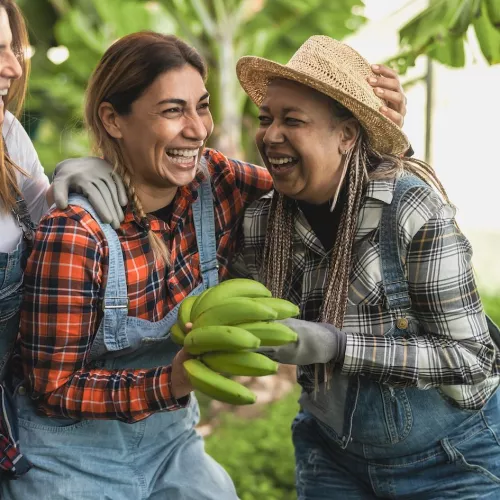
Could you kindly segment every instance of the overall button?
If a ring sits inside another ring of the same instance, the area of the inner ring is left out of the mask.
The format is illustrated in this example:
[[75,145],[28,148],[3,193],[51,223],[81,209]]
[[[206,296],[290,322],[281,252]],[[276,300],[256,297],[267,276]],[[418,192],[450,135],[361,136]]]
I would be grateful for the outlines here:
[[406,330],[408,327],[409,323],[407,318],[398,318],[396,324],[397,328],[399,329]]
[[24,386],[20,386],[18,389],[18,394],[22,396],[26,395],[26,391],[27,392],[25,387]]

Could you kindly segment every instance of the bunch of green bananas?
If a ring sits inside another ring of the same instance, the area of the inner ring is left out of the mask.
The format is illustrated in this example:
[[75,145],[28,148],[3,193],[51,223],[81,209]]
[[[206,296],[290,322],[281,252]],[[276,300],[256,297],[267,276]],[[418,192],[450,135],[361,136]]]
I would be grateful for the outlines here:
[[[276,373],[279,365],[265,356],[253,351],[261,346],[275,346],[297,341],[297,335],[291,329],[275,320],[297,316],[300,308],[286,300],[272,297],[271,292],[261,283],[247,279],[231,279],[207,290],[198,296],[185,298],[179,308],[177,323],[171,329],[171,339],[185,348],[187,352],[197,357],[184,362],[184,367],[194,388],[217,400],[237,405],[255,403],[256,395],[241,384],[222,375],[235,375],[262,376]],[[190,332],[186,327],[187,323],[193,323]]]

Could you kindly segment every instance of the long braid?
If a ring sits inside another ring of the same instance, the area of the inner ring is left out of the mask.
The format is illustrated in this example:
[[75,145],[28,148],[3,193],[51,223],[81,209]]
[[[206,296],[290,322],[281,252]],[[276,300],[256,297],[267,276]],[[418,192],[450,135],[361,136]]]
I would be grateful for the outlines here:
[[348,171],[347,185],[348,189],[347,202],[343,210],[336,240],[332,251],[323,302],[320,314],[320,321],[329,323],[342,328],[347,302],[351,264],[351,256],[357,225],[359,211],[367,178],[365,165],[362,160],[363,156],[362,145],[365,139],[361,134],[353,148],[352,157],[345,160],[350,162],[347,167]]
[[147,215],[144,211],[142,204],[138,196],[125,160],[121,151],[109,148],[105,148],[104,144],[101,144],[101,150],[109,161],[114,165],[114,169],[118,172],[122,179],[127,192],[128,198],[132,202],[135,214],[139,217],[142,227],[148,232],[148,239],[154,254],[155,258],[160,258],[166,266],[170,265],[170,255],[165,241],[158,235],[151,230]]
[[[361,130],[358,138],[352,149],[352,154],[344,160],[348,162],[345,180],[347,187],[347,200],[343,208],[335,242],[331,254],[319,321],[330,323],[342,329],[348,298],[352,253],[357,227],[359,214],[364,197],[366,184],[369,180],[382,179],[394,179],[406,173],[415,175],[434,188],[440,193],[446,202],[450,203],[446,192],[432,167],[420,160],[379,153],[371,147],[365,132]],[[291,274],[291,264],[293,257],[293,236],[296,207],[294,200],[289,199],[275,191],[271,205],[263,255],[261,279],[276,297],[288,298],[288,291],[285,291],[285,283],[290,282]],[[320,368],[324,368],[325,380],[327,386],[333,366],[329,363],[323,366],[315,365],[315,387],[318,388],[318,375]],[[334,109],[336,115],[346,117],[348,111],[335,102]]]
[[264,283],[271,291],[274,297],[282,297],[286,296],[284,288],[285,284],[288,280],[291,267],[295,213],[295,202],[292,200],[275,191],[273,195],[268,221],[268,225],[263,255],[263,261],[261,277]]

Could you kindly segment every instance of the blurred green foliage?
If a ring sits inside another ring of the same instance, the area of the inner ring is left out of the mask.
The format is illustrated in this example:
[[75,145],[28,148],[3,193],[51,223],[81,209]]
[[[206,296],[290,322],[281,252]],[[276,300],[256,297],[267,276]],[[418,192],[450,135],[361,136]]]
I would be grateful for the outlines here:
[[[76,156],[88,153],[89,146],[82,122],[82,112],[84,93],[90,74],[106,48],[119,37],[139,30],[152,30],[180,36],[199,50],[208,62],[210,77],[207,85],[212,97],[212,111],[216,125],[211,145],[222,148],[227,155],[244,155],[245,159],[256,161],[258,157],[253,145],[253,135],[255,110],[239,86],[235,72],[236,61],[241,55],[252,54],[285,62],[304,40],[313,34],[326,34],[340,39],[359,27],[365,20],[362,14],[363,0],[307,0],[154,0],[18,0],[29,23],[31,44],[35,47],[24,124],[35,137],[35,146],[47,171],[51,171],[57,162],[69,156]],[[62,46],[69,48],[69,58],[57,66],[47,58],[47,49]]]
[[500,326],[500,295],[487,295],[482,297],[482,301],[486,312],[495,323]]
[[296,498],[295,490],[294,455],[290,427],[298,409],[297,401],[299,394],[298,387],[282,400],[269,405],[262,416],[251,420],[238,418],[232,414],[223,414],[221,424],[206,440],[206,450],[212,456],[225,468],[234,481],[239,497],[243,500],[292,500]]
[[427,7],[402,27],[399,32],[400,40],[400,53],[393,58],[390,62],[400,73],[404,73],[409,66],[413,66],[417,57],[422,54],[426,54],[432,58],[446,65],[453,67],[463,67],[466,61],[465,52],[465,46],[469,41],[469,37],[476,36],[478,43],[483,55],[489,64],[500,64],[500,0],[429,0]]

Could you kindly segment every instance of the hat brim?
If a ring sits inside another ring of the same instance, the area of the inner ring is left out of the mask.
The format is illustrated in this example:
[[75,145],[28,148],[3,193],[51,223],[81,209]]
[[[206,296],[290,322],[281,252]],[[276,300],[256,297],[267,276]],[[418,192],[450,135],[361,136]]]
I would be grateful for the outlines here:
[[[243,89],[257,106],[260,106],[265,97],[267,90],[270,81],[279,78],[295,81],[312,88],[328,96],[337,101],[352,112],[359,121],[365,130],[371,143],[375,150],[381,153],[400,155],[404,154],[409,148],[409,142],[407,137],[397,125],[379,111],[374,109],[338,88],[326,84],[311,76],[281,64],[263,58],[252,56],[245,56],[239,59],[236,68],[237,76]],[[351,79],[353,84],[357,84],[356,80]]]

